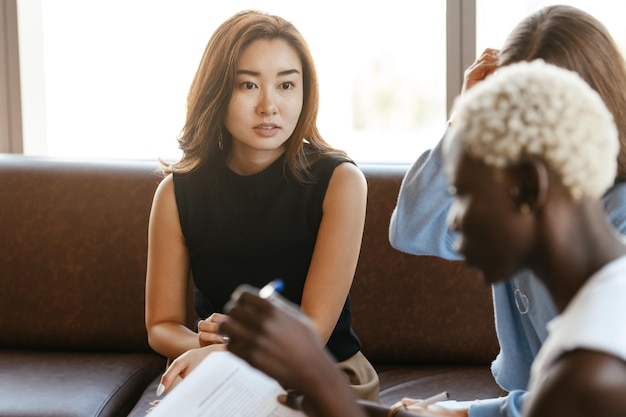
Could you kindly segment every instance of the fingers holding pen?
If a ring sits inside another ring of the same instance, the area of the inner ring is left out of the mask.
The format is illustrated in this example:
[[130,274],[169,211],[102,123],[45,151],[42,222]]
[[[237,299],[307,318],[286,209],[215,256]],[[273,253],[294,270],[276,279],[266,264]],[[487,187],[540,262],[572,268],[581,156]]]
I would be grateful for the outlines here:
[[220,327],[228,318],[228,314],[232,314],[231,310],[235,310],[235,314],[243,315],[241,318],[241,323],[245,323],[250,326],[256,326],[254,330],[260,332],[262,317],[272,308],[267,300],[273,299],[277,292],[282,290],[284,284],[281,279],[275,279],[260,289],[244,284],[238,286],[233,293],[230,300],[225,306],[225,310],[226,314],[214,313],[205,320],[198,322],[198,334],[200,346],[205,346],[217,343],[226,343],[230,341],[230,336],[223,333]]
[[249,293],[243,293],[237,300],[229,311],[229,318],[222,323],[220,330],[230,338],[227,349],[277,380],[282,386],[297,389],[301,388],[302,380],[311,380],[301,375],[310,373],[311,369],[305,369],[307,362],[313,355],[323,352],[323,346],[315,334],[290,312],[285,311],[275,305],[276,299],[264,299]]

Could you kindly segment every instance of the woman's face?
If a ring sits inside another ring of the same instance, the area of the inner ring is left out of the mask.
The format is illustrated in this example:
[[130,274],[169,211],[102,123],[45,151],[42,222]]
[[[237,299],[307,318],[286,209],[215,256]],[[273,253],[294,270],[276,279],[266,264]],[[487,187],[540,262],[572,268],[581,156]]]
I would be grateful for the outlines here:
[[282,39],[272,40],[257,40],[244,49],[238,60],[234,88],[228,105],[225,124],[233,139],[233,152],[248,154],[260,152],[280,155],[284,151],[283,146],[295,129],[303,106],[303,75],[302,64],[295,49]]
[[532,214],[520,212],[516,196],[517,180],[510,170],[491,167],[476,159],[472,158],[465,153],[458,140],[454,140],[444,151],[444,166],[455,198],[449,213],[448,222],[451,229],[461,233],[457,243],[457,249],[469,266],[475,267],[482,271],[485,282],[494,283],[508,278],[527,265],[533,237]]

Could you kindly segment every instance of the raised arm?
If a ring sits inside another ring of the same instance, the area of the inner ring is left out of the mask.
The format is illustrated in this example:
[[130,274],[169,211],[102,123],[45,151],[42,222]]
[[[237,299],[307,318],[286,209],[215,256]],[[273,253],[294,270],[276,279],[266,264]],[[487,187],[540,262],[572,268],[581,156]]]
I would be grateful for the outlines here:
[[453,199],[448,190],[449,186],[442,167],[441,139],[434,148],[426,152],[409,168],[402,182],[396,205],[390,219],[389,237],[390,243],[394,248],[407,253],[418,255],[432,255],[453,260],[461,259],[452,246],[457,235],[448,229],[447,220],[448,212]]
[[[447,215],[453,199],[448,191],[449,187],[442,168],[442,139],[434,148],[423,153],[413,165],[409,168],[401,185],[396,206],[391,217],[389,232],[389,239],[392,246],[397,249],[404,252],[417,255],[432,255],[452,260],[460,260],[459,256],[453,248],[453,244],[456,238],[456,234],[448,230],[447,221]],[[487,48],[465,72],[464,77],[463,91],[468,90],[491,74],[495,72],[498,50]]]

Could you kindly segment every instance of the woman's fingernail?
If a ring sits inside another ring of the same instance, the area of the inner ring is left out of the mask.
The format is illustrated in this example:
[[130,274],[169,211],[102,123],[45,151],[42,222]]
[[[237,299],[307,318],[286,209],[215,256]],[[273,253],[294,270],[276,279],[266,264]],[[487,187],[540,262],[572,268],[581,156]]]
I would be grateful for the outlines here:
[[228,341],[229,343],[230,337],[225,335],[226,336],[222,336],[222,338],[223,342],[227,343]]
[[161,383],[160,383],[157,388],[156,393],[157,396],[161,396],[163,393],[165,389],[165,386]]

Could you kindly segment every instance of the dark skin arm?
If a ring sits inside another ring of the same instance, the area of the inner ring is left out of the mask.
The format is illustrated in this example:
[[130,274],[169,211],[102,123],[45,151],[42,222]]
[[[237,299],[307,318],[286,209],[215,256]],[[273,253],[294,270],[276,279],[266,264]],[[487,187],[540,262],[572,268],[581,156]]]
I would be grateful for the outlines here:
[[618,358],[601,352],[580,349],[570,352],[559,359],[550,371],[545,381],[538,389],[529,400],[526,415],[530,417],[585,417],[592,416],[596,417],[625,415],[626,409],[626,363]]
[[[278,295],[273,295],[270,300],[263,299],[249,292],[243,292],[235,302],[230,306],[229,315],[220,327],[220,333],[230,336],[227,349],[275,379],[282,385],[298,395],[282,396],[278,400],[290,407],[303,410],[309,417],[385,417],[389,415],[390,408],[377,403],[357,399],[341,373],[335,365],[309,321],[295,306]],[[399,409],[393,416],[398,417],[418,417],[418,414]]]
[[220,331],[229,337],[228,350],[245,360],[253,366],[277,380],[283,387],[301,394],[300,402],[303,411],[310,416],[329,417],[367,417],[364,409],[357,403],[353,392],[325,349],[323,344],[308,320],[296,307],[277,295],[272,296],[272,302],[247,292],[243,292],[229,312],[229,317],[221,324]]

